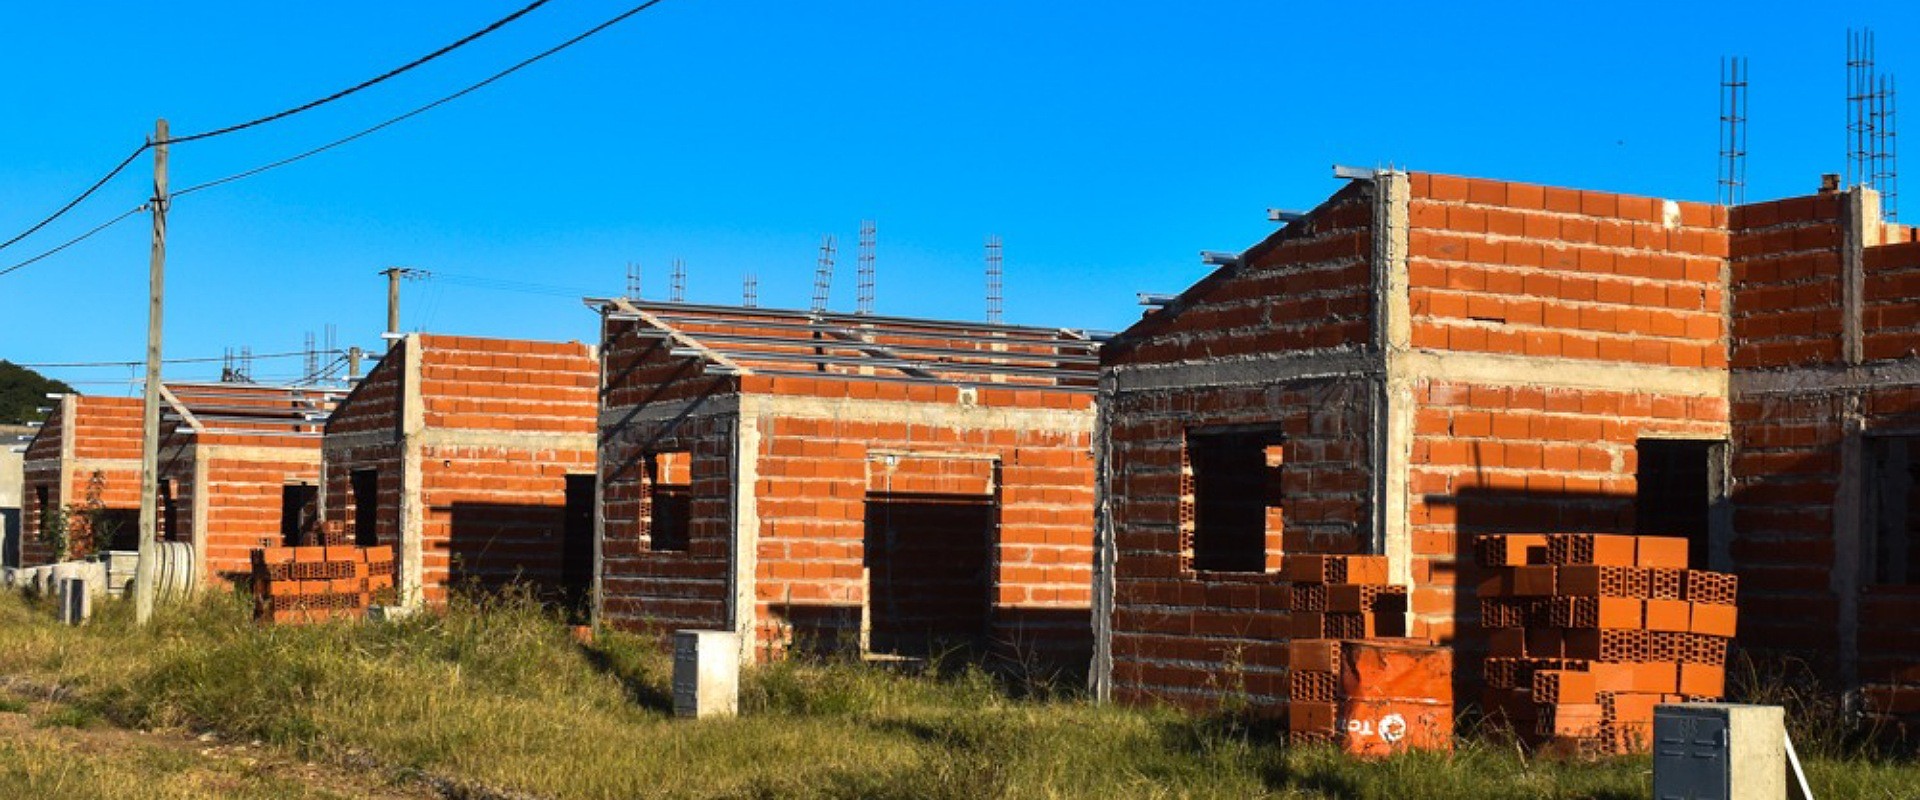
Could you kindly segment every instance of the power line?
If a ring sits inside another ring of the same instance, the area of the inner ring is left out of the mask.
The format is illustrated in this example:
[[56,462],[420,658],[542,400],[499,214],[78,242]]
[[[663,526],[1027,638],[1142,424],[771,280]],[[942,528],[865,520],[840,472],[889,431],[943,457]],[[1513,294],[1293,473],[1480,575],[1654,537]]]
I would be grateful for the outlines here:
[[149,205],[143,204],[132,208],[82,234],[40,254],[0,270],[0,277],[8,274],[56,254],[100,233],[135,214],[148,210]]
[[[343,98],[378,84],[423,65],[497,30],[550,1],[536,0],[529,5],[453,43],[378,76],[320,99],[247,122],[197,134],[168,138],[167,143],[181,143],[210,138],[247,129],[292,116]],[[76,197],[50,215],[0,244],[2,250],[32,235],[70,211],[110,181],[156,143],[149,140],[136,148],[104,176],[96,181]]]
[[[145,365],[145,360],[137,361],[72,362],[58,363],[27,363],[7,362],[19,367],[39,369],[44,368],[90,368],[133,367]],[[163,359],[163,364],[219,363],[226,360],[228,356],[214,357],[181,358]],[[305,350],[292,352],[265,354],[255,354],[250,357],[256,359],[265,359],[303,357],[307,354]]]
[[185,188],[173,194],[178,197],[246,178],[311,157],[346,144],[443,105],[494,83],[518,71],[564,50],[658,4],[664,0],[648,0],[586,31],[551,48],[519,62],[485,79],[453,93],[350,135],[298,154],[224,177]]
[[0,243],[0,251],[30,236],[70,211],[119,174],[139,156],[148,149],[149,144],[143,144],[132,152],[107,174],[95,182],[84,191],[52,214],[12,238]]
[[304,104],[249,121],[205,132],[166,139],[169,144],[185,143],[233,133],[266,124],[304,112],[338,100],[388,80],[430,62],[505,26],[545,4],[551,0],[535,0],[527,6],[461,39],[401,66],[356,85]]

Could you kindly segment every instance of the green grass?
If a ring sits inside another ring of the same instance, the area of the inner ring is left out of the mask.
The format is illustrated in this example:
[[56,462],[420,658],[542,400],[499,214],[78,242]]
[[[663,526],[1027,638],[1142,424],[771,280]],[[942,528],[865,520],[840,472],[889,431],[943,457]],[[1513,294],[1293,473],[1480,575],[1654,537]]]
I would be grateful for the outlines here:
[[[564,626],[527,602],[464,605],[390,624],[257,627],[240,601],[222,596],[162,611],[146,630],[132,627],[124,604],[106,604],[88,627],[62,628],[44,610],[9,596],[0,599],[0,673],[70,690],[71,720],[95,719],[125,728],[217,731],[231,739],[257,739],[279,752],[336,764],[378,764],[391,781],[422,773],[459,784],[557,797],[1104,797],[1639,798],[1649,793],[1650,767],[1645,757],[1581,763],[1533,759],[1494,738],[1465,742],[1451,755],[1418,754],[1361,762],[1326,748],[1283,748],[1267,732],[1168,710],[1101,707],[1062,693],[1015,700],[996,679],[971,668],[924,675],[850,664],[781,663],[745,674],[740,719],[691,723],[668,715],[670,659],[648,641],[607,633],[590,649],[573,643]],[[1920,766],[1865,757],[1818,760],[1812,767],[1819,797],[1900,797],[1920,786]]]

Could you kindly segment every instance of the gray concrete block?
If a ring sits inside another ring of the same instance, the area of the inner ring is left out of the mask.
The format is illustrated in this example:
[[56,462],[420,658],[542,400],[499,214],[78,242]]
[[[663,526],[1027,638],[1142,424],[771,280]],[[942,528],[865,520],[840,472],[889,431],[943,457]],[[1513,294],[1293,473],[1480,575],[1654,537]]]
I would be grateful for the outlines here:
[[677,631],[674,637],[674,657],[673,690],[675,716],[698,718],[737,716],[738,711],[738,697],[740,634],[730,631]]

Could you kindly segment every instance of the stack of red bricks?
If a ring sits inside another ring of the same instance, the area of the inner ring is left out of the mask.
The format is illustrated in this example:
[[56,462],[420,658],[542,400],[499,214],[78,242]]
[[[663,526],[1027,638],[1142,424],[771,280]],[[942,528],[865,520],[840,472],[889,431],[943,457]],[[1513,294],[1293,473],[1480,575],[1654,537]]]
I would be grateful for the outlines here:
[[385,547],[364,548],[332,545],[325,546],[260,548],[251,552],[256,621],[275,624],[320,622],[335,619],[360,619],[374,602],[391,599],[395,582],[393,550]]
[[1496,573],[1479,586],[1481,624],[1488,634],[1484,704],[1489,713],[1504,717],[1537,743],[1588,754],[1644,752],[1650,742],[1653,708],[1660,703],[1719,699],[1723,694],[1727,647],[1735,628],[1736,576],[1687,568],[1688,542],[1681,538],[1595,534],[1487,535],[1476,539],[1476,560]]
[[1296,743],[1336,743],[1354,754],[1382,755],[1406,748],[1450,749],[1452,722],[1451,653],[1423,642],[1404,639],[1408,596],[1406,587],[1389,584],[1384,556],[1304,556],[1287,556],[1282,575],[1291,582],[1292,638],[1288,648],[1289,740]]

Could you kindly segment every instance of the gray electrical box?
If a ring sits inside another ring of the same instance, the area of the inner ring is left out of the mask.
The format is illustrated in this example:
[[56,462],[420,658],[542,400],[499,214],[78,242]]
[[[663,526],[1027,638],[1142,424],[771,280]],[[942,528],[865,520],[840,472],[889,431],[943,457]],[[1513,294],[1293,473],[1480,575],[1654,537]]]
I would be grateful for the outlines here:
[[740,663],[740,634],[730,631],[677,631],[674,636],[674,661],[673,682],[675,716],[702,718],[715,716],[734,717],[738,710],[738,679]]
[[1653,734],[1654,781],[1653,797],[1661,800],[1785,800],[1787,782],[1786,737],[1782,707],[1716,703],[1659,705],[1655,710]]

